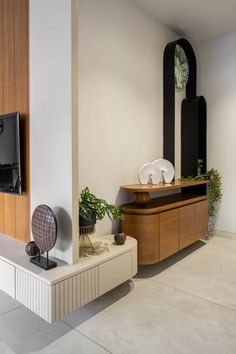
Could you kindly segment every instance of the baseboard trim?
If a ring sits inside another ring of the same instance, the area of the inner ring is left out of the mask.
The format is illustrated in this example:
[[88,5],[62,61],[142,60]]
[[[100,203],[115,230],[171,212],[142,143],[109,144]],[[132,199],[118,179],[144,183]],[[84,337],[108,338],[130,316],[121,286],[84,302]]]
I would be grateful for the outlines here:
[[229,239],[235,239],[236,241],[236,233],[234,233],[226,231],[220,230],[216,230],[216,234],[214,234],[218,237]]

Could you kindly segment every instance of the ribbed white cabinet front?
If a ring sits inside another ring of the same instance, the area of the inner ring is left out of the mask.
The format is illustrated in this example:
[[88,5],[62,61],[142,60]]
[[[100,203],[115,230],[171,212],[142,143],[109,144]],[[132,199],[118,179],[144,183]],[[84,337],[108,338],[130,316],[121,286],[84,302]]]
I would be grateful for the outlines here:
[[53,309],[55,309],[53,317],[53,320],[58,320],[62,318],[66,315],[78,309],[84,305],[98,297],[98,292],[99,272],[98,267],[94,267],[85,271],[59,282],[52,286],[53,290],[52,294],[53,296]]
[[76,310],[124,282],[132,277],[132,252],[130,251],[119,256],[72,276],[65,279],[52,285],[46,283],[21,269],[16,269],[16,300],[47,321],[51,323],[62,318],[68,314]]
[[15,267],[4,261],[0,260],[0,290],[4,291],[5,292],[12,297],[15,297]]
[[33,275],[21,269],[16,269],[16,300],[47,321],[51,323],[55,320],[54,317],[53,292],[53,288],[52,286],[37,278]]
[[[131,237],[127,237],[126,245],[120,246],[115,246],[110,236],[102,236],[98,239],[110,245],[109,251],[97,256],[93,256],[82,259],[81,262],[75,265],[62,265],[49,271],[35,272],[34,268],[29,268],[29,262],[25,263],[25,251],[21,248],[17,251],[17,258],[19,261],[19,251],[22,252],[22,263],[20,264],[10,259],[8,259],[6,255],[2,256],[0,247],[0,289],[8,294],[42,318],[50,323],[60,319],[71,312],[74,311],[131,278],[137,273],[137,241]],[[5,240],[3,245],[6,250],[7,241]]]

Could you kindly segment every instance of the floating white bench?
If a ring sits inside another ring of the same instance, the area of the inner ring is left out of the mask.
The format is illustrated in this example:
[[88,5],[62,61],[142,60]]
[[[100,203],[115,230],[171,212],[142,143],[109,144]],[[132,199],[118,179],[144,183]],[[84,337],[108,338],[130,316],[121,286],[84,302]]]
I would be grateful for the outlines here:
[[59,262],[58,267],[47,271],[41,269],[29,262],[29,258],[26,254],[24,249],[25,245],[17,240],[1,235],[0,236],[0,289],[8,294],[45,320],[51,323],[78,309],[82,306],[100,296],[134,276],[137,272],[137,241],[128,236],[125,245],[119,246],[114,244],[112,235],[100,236],[93,236],[92,240],[101,242],[106,250],[102,254],[98,255],[81,258],[79,263],[75,265],[69,265]]

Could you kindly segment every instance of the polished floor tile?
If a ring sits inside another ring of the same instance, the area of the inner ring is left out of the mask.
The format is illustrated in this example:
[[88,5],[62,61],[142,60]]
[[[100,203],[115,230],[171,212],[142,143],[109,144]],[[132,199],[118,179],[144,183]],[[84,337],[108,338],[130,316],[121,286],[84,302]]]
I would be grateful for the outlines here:
[[103,354],[108,353],[90,340],[86,338],[61,321],[51,324],[49,324],[25,308],[21,307],[2,316],[0,316],[0,354],[12,354],[41,353],[73,354],[76,353],[87,354],[94,353]]
[[119,354],[236,354],[236,338],[235,334],[236,320],[236,240],[220,237],[215,237],[207,244],[199,241],[159,264],[145,267],[140,267],[137,276],[131,281],[125,283],[56,323],[50,325],[35,315],[5,294],[0,291],[0,354],[104,354],[108,353]]
[[208,242],[206,246],[202,248],[199,252],[201,255],[205,255],[211,257],[215,257],[221,259],[222,261],[229,260],[230,260],[235,263],[236,261],[236,256],[235,258],[236,250],[236,238],[234,239],[219,237],[213,237],[213,239]]
[[42,350],[32,352],[35,354],[107,354],[110,353],[92,341],[80,334],[76,330],[72,330],[52,343],[42,349]]
[[[236,353],[236,339],[234,329],[236,325],[236,312],[230,309],[225,308],[177,290],[149,280],[140,280],[134,282],[130,288],[130,292],[108,307],[99,312],[94,309],[94,315],[81,323],[80,316],[80,310],[67,317],[65,321],[82,333],[109,349],[113,354],[142,354],[146,353],[151,354],[161,353],[166,354],[197,354],[201,352],[211,354]],[[103,304],[106,300],[108,294],[102,300]],[[88,311],[91,305],[87,305]]]
[[156,276],[153,268],[152,270],[151,279],[158,282],[200,297],[236,310],[236,240],[227,240],[216,237],[206,245],[181,261],[164,270],[163,272],[159,272],[157,264],[156,267]]
[[205,248],[207,244],[202,241],[198,241],[193,244],[173,255],[169,257],[163,261],[159,263],[153,264],[154,265],[139,266],[137,275],[133,278],[136,280],[143,279],[150,279],[155,276],[159,274],[172,267],[173,265],[173,269],[175,268],[177,264],[181,264],[185,262],[194,255],[202,251],[199,251]]
[[2,291],[0,289],[0,316],[21,306],[21,304],[12,298]]
[[15,352],[14,352],[4,343],[0,343],[0,354],[15,354]]
[[21,307],[2,316],[0,316],[0,343],[5,343],[13,352],[18,354],[29,353],[32,351],[41,349],[53,342],[70,331],[71,329],[63,323],[59,322],[51,325],[47,323],[43,320],[24,307]]

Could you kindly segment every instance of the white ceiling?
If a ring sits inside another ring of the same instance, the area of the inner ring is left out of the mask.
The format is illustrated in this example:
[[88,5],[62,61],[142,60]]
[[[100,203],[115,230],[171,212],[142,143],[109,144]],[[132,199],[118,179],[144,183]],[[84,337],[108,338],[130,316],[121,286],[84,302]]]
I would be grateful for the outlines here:
[[169,27],[179,34],[188,37],[196,42],[203,41],[227,34],[228,33],[236,32],[236,0],[132,0],[152,14],[155,18]]

